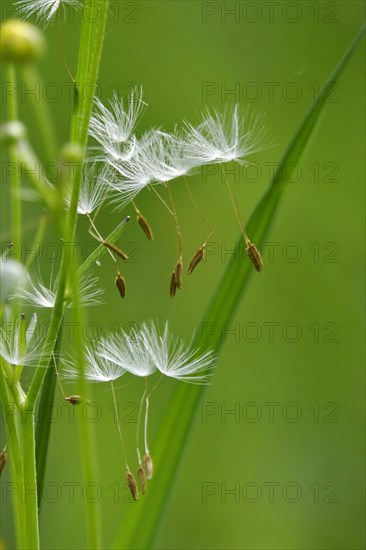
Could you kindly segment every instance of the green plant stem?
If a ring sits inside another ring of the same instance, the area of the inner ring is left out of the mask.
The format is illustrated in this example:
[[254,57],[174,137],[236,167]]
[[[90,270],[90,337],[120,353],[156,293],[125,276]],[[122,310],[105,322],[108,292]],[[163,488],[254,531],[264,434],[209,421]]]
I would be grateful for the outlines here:
[[[137,507],[130,507],[115,539],[112,545],[113,549],[128,548],[153,548],[156,534],[164,512],[172,486],[197,409],[204,390],[204,386],[191,387],[187,384],[180,384],[173,394],[170,407],[160,428],[153,455],[157,473],[150,483],[149,490]],[[330,83],[336,82],[356,48],[364,36],[365,26],[363,26],[321,90],[318,100],[309,109],[282,159],[269,189],[257,206],[248,223],[248,232],[258,245],[263,241],[269,230],[287,182],[291,180],[291,172],[297,164],[310,137],[331,89]],[[201,324],[196,333],[195,345],[202,345],[202,349],[209,347],[218,352],[222,344],[221,332],[218,328],[223,322],[228,328],[254,271],[253,267],[249,261],[237,262],[234,256],[229,263],[224,274],[204,315]],[[210,325],[216,329],[206,342],[202,337],[204,331]],[[243,238],[241,234],[237,242],[241,252],[244,248]]]
[[15,144],[13,149],[15,162],[17,163],[21,171],[23,171],[27,176],[32,186],[39,195],[49,210],[54,214],[55,208],[55,202],[52,198],[53,194],[52,190],[47,186],[45,181],[41,172],[41,164],[27,140],[22,139]]
[[[83,328],[85,325],[83,311],[80,300],[79,283],[79,278],[75,263],[70,266],[70,282],[73,298],[73,309],[75,325],[75,339],[74,346],[76,350],[76,357],[80,376],[78,384],[78,392],[82,397],[86,395],[87,387],[85,375],[85,357],[83,333]],[[80,445],[83,471],[83,479],[85,486],[96,482],[96,453],[91,423],[81,414],[79,414]],[[100,548],[101,544],[101,536],[100,521],[97,503],[87,500],[86,504],[86,508],[89,542],[89,548]]]
[[4,414],[7,426],[8,439],[8,443],[7,447],[11,473],[11,478],[15,483],[18,490],[12,498],[14,513],[15,532],[17,544],[17,548],[24,549],[27,547],[25,513],[25,507],[21,495],[20,489],[23,479],[23,467],[18,437],[19,433],[18,427],[15,419],[16,409],[16,405],[12,398],[2,367],[0,365],[0,394],[3,405]]
[[[44,97],[43,87],[39,73],[35,65],[25,64],[22,68],[22,75],[28,90],[35,92],[30,94],[31,98],[31,103],[38,126],[39,131],[42,141],[42,146],[45,153],[47,163],[56,160],[56,151],[55,132],[51,120],[49,109]],[[39,89],[39,94],[34,90]]]
[[[21,235],[22,237],[21,224],[22,215],[21,212],[21,198],[20,193],[21,187],[20,170],[15,157],[14,149],[15,145],[11,144],[9,147],[9,157],[10,161],[13,165],[13,169],[10,177],[11,179],[11,212],[12,234],[12,240],[14,244],[14,258],[20,261],[21,255]],[[7,104],[7,113],[8,121],[10,122],[18,120],[18,109],[16,91],[12,94],[10,94]],[[6,78],[8,83],[16,90],[16,76],[15,67],[9,63],[6,67]]]
[[[107,248],[102,244],[100,244],[85,260],[80,267],[78,271],[79,277],[81,278],[95,262],[103,257],[107,252]],[[107,236],[105,240],[110,243],[115,243],[118,238],[122,235],[126,227],[126,223],[130,219],[127,217],[119,223],[117,227]]]
[[[77,208],[80,186],[82,166],[86,148],[88,128],[92,105],[85,92],[86,85],[93,96],[95,90],[104,35],[105,25],[108,7],[108,1],[102,0],[87,0],[84,5],[84,9],[95,13],[94,9],[98,8],[98,17],[89,17],[87,13],[82,20],[78,61],[76,79],[77,85],[72,120],[70,141],[78,147],[80,152],[80,160],[76,169],[73,174],[71,202],[64,227],[64,242],[70,244],[74,242],[76,229],[77,215]],[[70,256],[70,248],[65,246],[62,254],[57,292],[49,326],[43,347],[39,363],[30,386],[26,401],[26,409],[34,413],[35,407],[54,348],[62,322],[66,286],[73,260]],[[100,527],[96,504],[92,507],[88,506],[88,530],[90,537],[89,548],[100,548]],[[84,478],[94,478],[94,457],[90,456],[84,466]],[[32,439],[34,453],[34,427],[29,422],[22,427],[29,433],[24,434],[24,442],[28,443]],[[86,446],[87,451],[91,449],[89,429],[84,421],[82,431],[82,444]],[[29,485],[36,487],[36,470],[28,468],[27,472]],[[29,520],[33,532],[34,525],[38,520],[35,507],[30,505],[30,513],[34,515]],[[77,275],[71,273],[72,288],[77,289]],[[81,362],[82,350],[78,341],[78,358]],[[31,549],[39,548],[38,541],[34,540],[35,545]],[[80,304],[76,306],[80,315]],[[31,473],[35,477],[31,481]]]
[[[46,212],[43,212],[40,217],[36,232],[30,250],[32,251],[36,249],[41,245],[44,239],[45,235],[45,231],[48,221],[48,216]],[[33,254],[29,254],[26,260],[25,265],[28,271],[35,259],[36,255],[35,253]]]
[[26,535],[27,533],[27,549],[39,549],[38,505],[37,491],[36,470],[35,447],[35,413],[33,408],[28,409],[26,405],[20,410],[21,418],[22,449],[23,463],[23,474],[22,495],[25,505]]

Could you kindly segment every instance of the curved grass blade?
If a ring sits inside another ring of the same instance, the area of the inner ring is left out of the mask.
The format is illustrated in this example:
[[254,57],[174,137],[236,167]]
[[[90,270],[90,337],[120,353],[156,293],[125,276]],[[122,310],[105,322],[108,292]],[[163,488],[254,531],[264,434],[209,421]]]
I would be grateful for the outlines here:
[[[195,386],[180,384],[173,394],[169,410],[159,431],[153,454],[156,474],[149,484],[149,490],[138,504],[131,506],[123,520],[111,548],[118,549],[127,548],[142,549],[153,548],[154,539],[163,515],[184,448],[205,386]],[[363,26],[323,87],[317,102],[312,105],[291,142],[280,164],[269,189],[257,206],[248,224],[248,232],[253,240],[260,245],[268,233],[291,172],[291,166],[299,160],[311,136],[312,132],[334,83],[340,75],[364,35],[365,26]],[[221,346],[219,330],[206,342],[202,342],[202,330],[206,323],[214,323],[219,325],[224,322],[229,326],[253,272],[253,266],[247,261],[237,262],[232,258],[205,313],[197,334],[195,344],[201,344],[201,349],[207,347],[218,351]],[[238,242],[240,247],[244,247],[242,235]]]

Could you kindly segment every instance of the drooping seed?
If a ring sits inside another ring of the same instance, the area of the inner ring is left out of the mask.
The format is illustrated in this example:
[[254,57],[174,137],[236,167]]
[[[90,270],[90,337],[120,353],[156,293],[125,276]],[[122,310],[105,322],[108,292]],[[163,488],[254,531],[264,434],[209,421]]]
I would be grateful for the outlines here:
[[261,272],[263,268],[263,261],[261,256],[260,253],[255,245],[249,241],[248,242],[246,248],[246,252],[248,257],[253,264],[257,272]]
[[107,241],[103,241],[103,245],[108,249],[113,252],[119,257],[124,260],[128,260],[128,256],[122,252],[119,248],[112,244]]
[[131,471],[130,471],[128,467],[126,470],[126,474],[125,478],[132,497],[135,501],[137,501],[139,496],[138,492],[138,488],[134,477]]
[[180,289],[182,288],[182,274],[183,268],[182,259],[180,258],[177,263],[175,267],[175,272],[174,270],[175,276],[175,280],[177,288]]
[[81,396],[77,395],[70,395],[72,396],[65,397],[65,400],[70,403],[70,404],[75,405],[79,404],[81,400]]
[[173,271],[172,274],[170,282],[170,296],[173,297],[175,296],[177,288],[176,280],[175,271]]
[[145,234],[148,240],[153,240],[153,235],[150,227],[146,219],[138,212],[137,215],[137,219],[138,223]]
[[189,264],[188,269],[188,274],[191,274],[195,268],[202,260],[204,256],[205,242],[197,251],[192,258]]
[[3,450],[0,454],[0,477],[1,475],[3,470],[6,464],[7,460],[7,454],[5,450]]
[[143,465],[145,473],[146,479],[151,480],[153,476],[153,463],[150,454],[145,454],[144,458],[143,459]]
[[126,287],[124,279],[121,274],[119,271],[115,279],[115,284],[118,290],[121,297],[122,298],[124,298],[126,293]]
[[140,463],[138,467],[137,473],[138,475],[140,485],[141,493],[144,494],[145,492],[146,478],[144,469],[141,463]]

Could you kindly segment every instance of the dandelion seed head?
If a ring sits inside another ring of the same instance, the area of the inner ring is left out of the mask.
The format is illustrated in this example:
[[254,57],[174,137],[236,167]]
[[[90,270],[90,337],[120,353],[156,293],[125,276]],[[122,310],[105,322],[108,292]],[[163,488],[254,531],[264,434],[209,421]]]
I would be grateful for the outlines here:
[[54,19],[59,9],[64,9],[67,5],[75,9],[81,9],[82,5],[79,0],[19,0],[16,4],[16,12],[20,17],[27,18],[35,14],[37,22],[43,22],[45,27]]
[[39,348],[41,341],[36,331],[37,321],[36,313],[32,316],[25,334],[25,342],[21,344],[21,321],[4,323],[0,330],[0,356],[11,365],[16,366],[35,366],[37,363],[40,356]]
[[104,160],[108,162],[124,162],[130,160],[135,152],[136,146],[136,138],[132,133],[134,128],[142,114],[146,104],[142,99],[142,90],[132,92],[124,103],[114,91],[113,98],[109,101],[110,109],[106,108],[98,97],[95,100],[95,109],[90,121],[89,133],[100,145],[95,148],[97,160]]
[[233,161],[244,163],[246,157],[250,154],[264,149],[269,146],[265,142],[266,130],[263,124],[263,117],[249,112],[248,108],[240,111],[238,103],[232,107],[227,107],[223,113],[207,111],[198,127],[196,127],[185,121],[186,155],[194,163],[199,164],[221,163]]
[[[39,271],[32,274],[27,273],[27,286],[19,286],[11,297],[13,299],[18,299],[28,305],[41,308],[54,308],[59,278],[58,274],[52,281],[52,276],[49,286],[45,284]],[[101,304],[101,297],[104,291],[102,288],[98,287],[98,278],[92,276],[90,269],[80,280],[79,289],[79,295],[80,303],[85,307],[95,306]],[[66,291],[66,295],[68,302],[67,307],[72,307],[73,304],[70,292]]]
[[[100,206],[107,196],[111,189],[110,184],[111,178],[113,177],[111,169],[108,165],[95,162],[86,162],[83,167],[80,189],[77,208],[77,212],[82,215],[89,215]],[[70,207],[72,190],[72,187],[67,187],[65,195],[65,201],[68,208]]]
[[147,352],[152,357],[157,369],[166,376],[179,380],[198,384],[207,383],[209,375],[208,371],[214,367],[215,359],[215,354],[211,351],[207,351],[199,356],[199,350],[186,345],[181,339],[172,337],[169,333],[168,323],[165,324],[163,333],[160,337],[158,328],[154,322],[150,321],[142,325],[140,332]]
[[[109,382],[114,381],[124,375],[126,371],[121,366],[106,359],[97,354],[94,348],[87,348],[85,356],[85,377],[88,381],[95,382]],[[71,380],[78,380],[80,377],[80,370],[75,365],[75,361],[71,360],[64,362],[65,364],[62,376],[63,378]]]

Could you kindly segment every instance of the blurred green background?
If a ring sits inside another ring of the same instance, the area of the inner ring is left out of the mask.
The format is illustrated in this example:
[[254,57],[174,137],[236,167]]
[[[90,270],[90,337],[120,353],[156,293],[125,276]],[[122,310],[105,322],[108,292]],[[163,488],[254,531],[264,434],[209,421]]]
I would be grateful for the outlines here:
[[[225,340],[212,383],[205,392],[160,525],[154,549],[359,549],[364,547],[364,263],[364,47],[362,43],[344,72],[299,165],[297,181],[290,182],[264,252],[265,270],[259,275],[253,273],[252,283],[238,311],[232,333],[219,326]],[[274,147],[253,157],[254,166],[240,174],[239,201],[246,220],[270,183],[270,170],[282,154],[319,89],[352,40],[364,20],[364,2],[348,0],[336,2],[235,2],[155,1],[111,2],[99,82],[101,98],[106,102],[114,89],[124,96],[132,85],[142,85],[148,108],[140,123],[138,132],[155,125],[171,131],[184,117],[194,124],[207,106],[222,110],[226,103],[250,104],[253,111],[263,113]],[[128,296],[121,302],[115,293],[113,267],[106,256],[97,272],[106,291],[104,305],[87,310],[86,338],[119,324],[123,326],[149,318],[168,319],[173,331],[189,340],[222,275],[239,233],[224,182],[219,174],[198,173],[189,180],[194,196],[216,229],[205,262],[188,278],[174,300],[168,296],[169,275],[178,255],[173,220],[151,193],[142,193],[137,202],[153,228],[155,240],[149,244],[133,220],[120,242],[134,258],[124,268]],[[43,504],[41,532],[43,549],[85,548],[85,528],[78,428],[75,409],[68,409],[57,392],[46,479],[46,500]],[[108,548],[129,504],[123,482],[123,469],[110,392],[102,385],[93,386],[93,397],[99,417],[95,421],[99,474],[98,484],[104,528],[104,546]],[[70,88],[60,57],[56,25],[46,28],[48,50],[39,65],[46,88],[57,82],[58,98],[49,102],[60,146],[67,141],[71,109]],[[206,227],[193,209],[181,180],[172,184],[184,237],[186,264],[206,235]],[[131,456],[134,451],[135,411],[143,387],[138,381],[118,390]],[[175,381],[166,380],[151,401],[150,444],[154,454],[154,436],[167,410]],[[68,13],[63,29],[66,58],[74,69],[80,16]],[[1,521],[6,548],[14,548],[9,499],[2,496]],[[28,203],[23,207],[27,242],[31,244],[41,207]],[[116,225],[122,215],[107,206],[98,217],[98,225],[105,235]],[[34,147],[42,155],[38,132],[26,101],[20,107]],[[2,242],[9,240],[8,193],[3,180],[1,212]],[[77,235],[81,244],[91,242],[83,219]],[[2,4],[2,19],[11,14],[11,3]],[[70,499],[70,484],[75,483],[75,493]],[[49,242],[56,242],[50,231]]]

